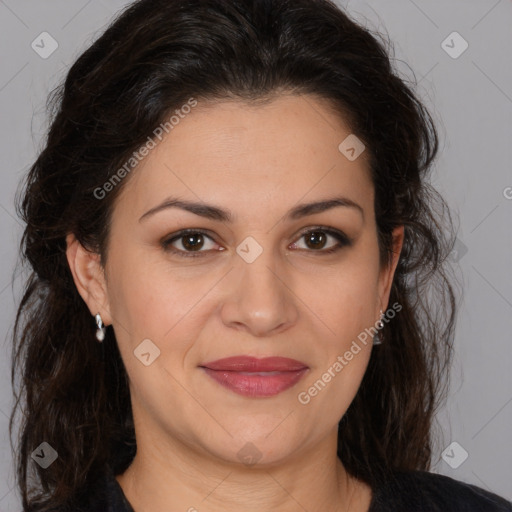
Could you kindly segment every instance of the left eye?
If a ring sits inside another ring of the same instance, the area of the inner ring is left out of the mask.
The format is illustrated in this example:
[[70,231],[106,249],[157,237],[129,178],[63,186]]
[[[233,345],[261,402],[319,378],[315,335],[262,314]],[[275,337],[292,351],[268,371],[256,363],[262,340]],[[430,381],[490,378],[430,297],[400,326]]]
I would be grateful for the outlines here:
[[[343,246],[350,245],[350,241],[347,236],[340,232],[328,229],[316,228],[303,233],[300,237],[300,239],[304,238],[306,242],[307,247],[317,252],[330,253],[337,251]],[[334,238],[338,243],[326,249],[325,248],[325,244],[328,237]],[[291,245],[297,246],[297,242]]]
[[[162,247],[166,250],[183,257],[195,257],[202,256],[212,247],[200,250],[205,248],[205,240],[207,239],[215,245],[213,240],[205,231],[189,229],[181,231],[170,238],[162,242]],[[344,246],[349,246],[352,242],[346,235],[336,230],[322,228],[318,227],[304,232],[300,235],[299,239],[304,238],[306,242],[306,249],[312,249],[308,252],[315,252],[323,254],[332,253],[340,249]],[[325,249],[325,244],[329,237],[334,239],[338,242]],[[177,248],[172,244],[180,242],[181,248]],[[297,242],[293,242],[292,247],[299,248]]]

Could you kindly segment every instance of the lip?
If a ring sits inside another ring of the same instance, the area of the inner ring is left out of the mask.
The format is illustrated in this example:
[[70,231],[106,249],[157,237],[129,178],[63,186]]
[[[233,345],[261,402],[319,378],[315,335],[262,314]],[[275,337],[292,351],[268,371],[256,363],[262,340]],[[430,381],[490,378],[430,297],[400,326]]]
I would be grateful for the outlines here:
[[308,368],[306,364],[296,360],[288,358],[273,356],[275,357],[258,358],[243,355],[245,356],[235,356],[217,360],[200,365],[213,370],[220,370],[246,372],[265,372],[278,371],[282,372],[289,371],[295,371]]
[[305,374],[309,369],[304,363],[292,359],[280,357],[269,357],[260,359],[249,356],[235,356],[206,363],[200,366],[208,375],[220,384],[238,394],[250,397],[268,397],[277,395],[295,385]]

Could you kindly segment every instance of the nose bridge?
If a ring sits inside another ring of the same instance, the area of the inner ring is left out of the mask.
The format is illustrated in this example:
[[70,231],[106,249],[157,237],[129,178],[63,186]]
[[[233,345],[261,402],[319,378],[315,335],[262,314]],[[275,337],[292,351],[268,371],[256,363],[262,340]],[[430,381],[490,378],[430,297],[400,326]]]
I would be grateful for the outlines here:
[[264,236],[260,235],[258,238],[251,236],[246,237],[237,247],[236,251],[241,260],[237,263],[241,267],[239,274],[242,286],[247,286],[248,292],[253,291],[252,295],[261,297],[259,299],[264,299],[259,292],[264,292],[268,301],[282,294],[282,283],[276,278],[277,268],[281,266],[276,261],[276,255],[274,250],[271,245],[271,236]]
[[272,234],[268,233],[258,233],[253,235],[248,236],[237,245],[236,251],[241,260],[237,263],[241,266],[241,276],[251,280],[255,279],[254,283],[256,286],[260,283],[268,287],[271,281],[277,280],[274,286],[279,289],[283,286],[280,280],[276,278],[276,274],[284,271],[281,259],[280,248],[274,247],[274,242]]

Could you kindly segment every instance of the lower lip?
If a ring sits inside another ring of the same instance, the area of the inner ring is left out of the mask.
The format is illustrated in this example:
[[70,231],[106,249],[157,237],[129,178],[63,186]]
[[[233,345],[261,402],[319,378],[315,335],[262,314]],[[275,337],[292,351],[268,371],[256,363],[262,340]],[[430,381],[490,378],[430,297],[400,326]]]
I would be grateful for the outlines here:
[[277,372],[270,373],[267,375],[250,375],[240,372],[221,370],[213,370],[209,368],[202,367],[208,375],[222,385],[243,396],[256,397],[268,397],[276,395],[294,386],[304,375],[308,369],[307,367],[297,371]]

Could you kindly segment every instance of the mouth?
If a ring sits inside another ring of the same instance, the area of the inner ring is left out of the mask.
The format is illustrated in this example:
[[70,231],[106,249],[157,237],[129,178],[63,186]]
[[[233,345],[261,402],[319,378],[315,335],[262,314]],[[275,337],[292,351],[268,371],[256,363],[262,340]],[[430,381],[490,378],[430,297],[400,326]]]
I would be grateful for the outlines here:
[[267,397],[274,396],[294,386],[308,371],[310,367],[299,361],[281,357],[271,357],[260,359],[248,356],[236,356],[205,363],[200,366],[208,376],[223,386],[238,394],[249,397]]

